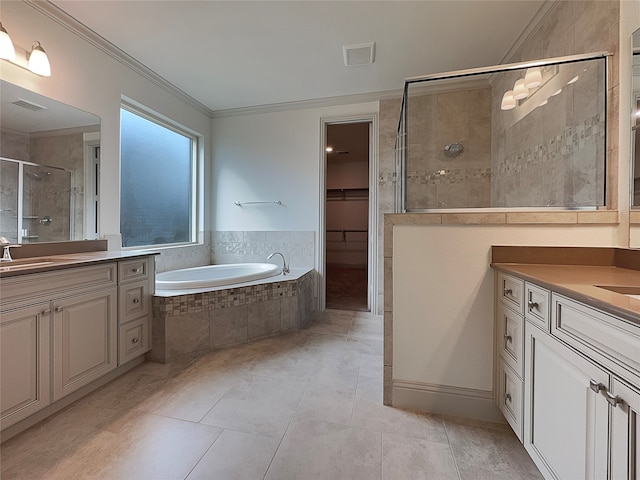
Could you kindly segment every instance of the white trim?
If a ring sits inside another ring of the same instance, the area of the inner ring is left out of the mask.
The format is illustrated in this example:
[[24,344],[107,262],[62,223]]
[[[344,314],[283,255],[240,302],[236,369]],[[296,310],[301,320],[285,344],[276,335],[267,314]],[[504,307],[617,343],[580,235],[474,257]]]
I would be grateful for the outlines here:
[[[96,239],[100,238],[99,227],[100,227],[99,214],[94,205],[97,200],[99,209],[99,192],[96,192],[96,181],[99,185],[100,158],[94,159],[93,154],[96,148],[100,148],[101,142],[101,136],[100,132],[83,133],[84,155],[84,191],[83,200],[84,204],[83,219],[83,239]],[[97,231],[94,232],[94,228],[97,224]],[[96,164],[98,178],[96,178]]]
[[386,99],[394,99],[402,97],[403,89],[396,90],[376,92],[330,97],[315,99],[245,107],[221,110],[214,110],[212,119],[219,118],[232,117],[246,115],[252,115],[295,110],[334,106],[348,105],[353,104],[374,102]]
[[493,396],[493,391],[486,391],[460,387],[398,380],[393,380],[392,385],[392,407],[402,408],[446,415],[464,417],[499,423],[506,423],[505,418],[494,403]]
[[318,310],[324,310],[326,305],[326,282],[325,278],[326,262],[326,254],[325,250],[326,240],[326,155],[325,149],[326,141],[327,125],[332,124],[357,123],[369,123],[369,213],[368,226],[369,230],[368,255],[368,283],[367,304],[372,313],[377,314],[378,303],[378,222],[377,186],[378,164],[378,113],[333,117],[321,117],[320,140],[320,173],[319,178],[320,183],[319,190],[320,196],[317,258],[318,284]]

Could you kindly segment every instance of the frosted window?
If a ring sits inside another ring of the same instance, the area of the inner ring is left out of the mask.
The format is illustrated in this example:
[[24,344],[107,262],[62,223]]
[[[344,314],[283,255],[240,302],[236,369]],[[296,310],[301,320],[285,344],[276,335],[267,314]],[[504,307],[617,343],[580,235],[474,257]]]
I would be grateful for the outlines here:
[[121,218],[120,227],[123,247],[149,246],[193,242],[193,178],[195,139],[147,119],[123,108],[121,114]]

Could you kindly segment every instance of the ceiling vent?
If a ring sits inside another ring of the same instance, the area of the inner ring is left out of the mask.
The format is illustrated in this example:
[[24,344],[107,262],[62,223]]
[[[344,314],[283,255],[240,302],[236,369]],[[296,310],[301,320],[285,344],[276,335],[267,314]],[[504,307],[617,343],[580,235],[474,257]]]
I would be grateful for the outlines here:
[[19,107],[20,107],[33,111],[37,111],[42,110],[47,108],[45,107],[37,104],[20,98],[16,101],[11,103],[13,104]]
[[345,66],[354,66],[365,65],[374,63],[375,51],[375,42],[364,43],[351,45],[343,45],[343,53]]

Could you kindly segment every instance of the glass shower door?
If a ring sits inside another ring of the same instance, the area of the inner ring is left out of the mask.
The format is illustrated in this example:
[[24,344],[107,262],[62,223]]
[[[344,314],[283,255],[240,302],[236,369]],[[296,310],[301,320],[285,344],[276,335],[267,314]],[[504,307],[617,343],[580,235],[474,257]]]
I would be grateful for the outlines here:
[[23,195],[21,243],[67,241],[71,239],[73,202],[72,187],[72,173],[62,169],[42,165],[24,164],[23,181]]
[[20,172],[19,163],[13,162],[2,159],[0,162],[0,236],[6,237],[10,242],[15,243],[19,242],[18,235],[18,212],[19,184],[18,180]]

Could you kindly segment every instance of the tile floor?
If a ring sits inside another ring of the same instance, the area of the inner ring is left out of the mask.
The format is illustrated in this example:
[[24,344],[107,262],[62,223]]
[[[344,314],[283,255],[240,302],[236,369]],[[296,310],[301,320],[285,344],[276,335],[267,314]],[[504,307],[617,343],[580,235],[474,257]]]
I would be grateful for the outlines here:
[[97,479],[136,480],[148,479],[265,480],[312,479],[330,480],[501,479],[536,479],[541,477],[512,432],[505,426],[393,409],[382,405],[382,318],[361,312],[329,311],[316,314],[305,330],[168,364],[145,363],[55,415],[1,445],[1,480],[26,479]]

